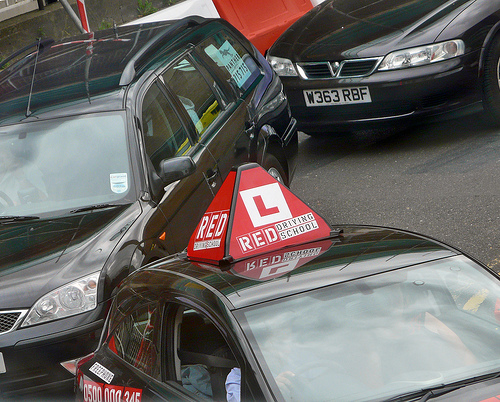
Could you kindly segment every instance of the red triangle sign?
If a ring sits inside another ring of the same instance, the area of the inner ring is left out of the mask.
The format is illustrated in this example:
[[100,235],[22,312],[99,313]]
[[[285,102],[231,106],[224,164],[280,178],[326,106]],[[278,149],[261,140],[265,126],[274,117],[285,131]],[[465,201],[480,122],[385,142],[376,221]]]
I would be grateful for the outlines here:
[[329,224],[295,195],[285,186],[280,183],[258,164],[250,163],[235,168],[231,171],[201,220],[190,240],[187,251],[189,259],[219,264],[223,261],[232,262],[307,242],[323,239],[330,237],[332,229]]

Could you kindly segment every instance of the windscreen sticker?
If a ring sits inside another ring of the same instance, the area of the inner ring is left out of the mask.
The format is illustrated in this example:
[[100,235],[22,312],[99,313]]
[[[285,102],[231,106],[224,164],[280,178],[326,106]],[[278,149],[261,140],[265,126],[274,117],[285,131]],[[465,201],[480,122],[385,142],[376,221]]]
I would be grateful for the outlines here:
[[89,371],[91,372],[109,384],[112,380],[114,376],[114,373],[113,373],[105,367],[100,364],[100,363],[96,362],[90,367]]
[[128,180],[127,173],[114,173],[110,174],[110,181],[111,189],[114,193],[119,194],[124,193],[129,190],[128,189]]
[[98,383],[85,379],[83,385],[83,402],[141,402],[142,398],[142,389],[132,388],[131,387],[115,386],[106,384]]
[[251,75],[251,72],[241,57],[229,42],[225,41],[223,45],[218,49],[218,56],[220,60],[231,76],[237,83],[238,87],[242,88],[245,83]]

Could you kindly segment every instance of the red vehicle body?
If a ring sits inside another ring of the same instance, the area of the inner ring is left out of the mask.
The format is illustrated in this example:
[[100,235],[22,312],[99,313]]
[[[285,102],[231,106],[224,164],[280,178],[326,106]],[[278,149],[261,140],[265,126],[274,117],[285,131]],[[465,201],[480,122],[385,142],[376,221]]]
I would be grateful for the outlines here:
[[244,0],[185,0],[179,3],[152,14],[129,23],[127,25],[149,22],[177,19],[192,15],[197,15],[207,18],[222,18],[228,21],[247,37],[258,50],[264,55],[276,40],[288,27],[316,5],[320,4],[324,0],[256,0],[252,1]]

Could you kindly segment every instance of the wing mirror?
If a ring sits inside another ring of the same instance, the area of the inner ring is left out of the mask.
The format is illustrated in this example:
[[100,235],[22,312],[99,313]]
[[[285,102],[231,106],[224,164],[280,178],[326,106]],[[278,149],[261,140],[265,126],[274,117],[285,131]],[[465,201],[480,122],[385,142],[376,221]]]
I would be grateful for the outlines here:
[[160,170],[159,175],[164,185],[167,185],[173,182],[184,178],[189,176],[195,172],[196,168],[196,164],[190,156],[180,156],[168,159],[165,159],[160,162]]

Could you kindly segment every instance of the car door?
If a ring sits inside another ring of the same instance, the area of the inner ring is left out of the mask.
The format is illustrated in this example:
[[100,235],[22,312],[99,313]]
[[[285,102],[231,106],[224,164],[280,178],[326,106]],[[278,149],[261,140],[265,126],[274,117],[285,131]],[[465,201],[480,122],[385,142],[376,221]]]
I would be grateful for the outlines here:
[[246,105],[238,96],[228,81],[227,75],[222,74],[219,68],[210,68],[209,63],[216,64],[205,54],[201,54],[199,45],[183,60],[184,67],[167,70],[162,76],[166,84],[178,98],[186,109],[193,125],[196,143],[206,147],[210,152],[216,161],[218,178],[223,181],[233,166],[249,161],[249,148],[250,140],[249,133],[245,133],[245,128],[251,125]]
[[265,400],[256,382],[248,363],[241,353],[236,338],[225,322],[207,305],[198,300],[194,300],[188,295],[181,296],[177,294],[166,301],[163,320],[164,340],[164,354],[163,358],[165,375],[164,382],[178,389],[176,385],[181,384],[186,400],[200,397],[215,401],[227,401],[226,384],[232,383],[232,392],[239,389],[242,401]]
[[226,92],[231,102],[228,108],[230,112],[224,123],[215,130],[207,131],[200,140],[207,146],[217,162],[220,170],[223,175],[228,173],[232,166],[247,162],[252,158],[252,146],[256,144],[255,131],[255,112],[249,104],[257,83],[263,78],[263,72],[255,59],[232,34],[224,29],[205,39],[197,46],[194,53],[201,63],[205,64],[212,77],[212,81],[223,83],[220,88]]
[[89,365],[88,369],[83,369],[78,373],[77,382],[78,387],[76,400],[82,400],[86,402],[97,402],[101,401],[112,402],[124,401],[135,402],[151,400],[158,400],[159,394],[157,388],[161,389],[161,393],[163,400],[179,400],[179,393],[169,392],[161,386],[161,331],[162,305],[148,301],[144,303],[139,302],[135,307],[112,331],[106,343],[95,355],[94,362]]
[[[171,95],[159,78],[149,86],[142,99],[141,112],[141,124],[147,169],[154,203],[158,204],[158,209],[163,216],[166,223],[163,227],[158,227],[158,215],[149,221],[150,230],[169,244],[163,246],[170,252],[180,251],[186,247],[191,234],[212,200],[221,183],[216,174],[217,170],[216,162],[206,147],[194,141],[192,132],[183,106],[176,98]],[[166,186],[159,178],[161,162],[179,156],[191,156],[196,166],[195,171],[186,177]]]

